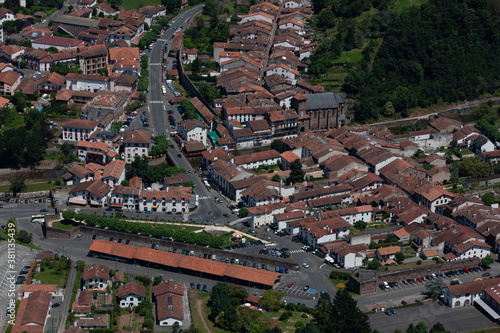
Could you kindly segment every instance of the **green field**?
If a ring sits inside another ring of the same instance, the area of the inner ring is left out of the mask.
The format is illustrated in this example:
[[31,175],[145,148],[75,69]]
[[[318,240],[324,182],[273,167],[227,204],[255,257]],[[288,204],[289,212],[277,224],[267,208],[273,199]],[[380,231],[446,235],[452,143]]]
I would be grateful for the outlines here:
[[60,275],[56,273],[55,269],[50,269],[52,268],[45,267],[44,271],[37,275],[33,275],[33,279],[40,280],[42,285],[43,284],[57,284],[58,289],[59,288],[63,288],[65,285],[66,280],[68,276],[69,271],[67,270],[63,270]]
[[[55,184],[43,183],[37,183],[33,184],[26,184],[26,189],[21,192],[22,193],[33,192],[50,190],[54,185]],[[6,193],[10,192],[10,186],[3,186],[1,187],[0,188],[0,192],[6,192]]]
[[141,7],[146,6],[152,6],[161,4],[161,0],[142,0],[138,1],[130,0],[123,0],[121,6],[121,8],[128,10],[135,10]]
[[57,221],[53,222],[52,227],[65,230],[70,230],[80,225],[79,223],[69,220],[64,220],[62,221]]

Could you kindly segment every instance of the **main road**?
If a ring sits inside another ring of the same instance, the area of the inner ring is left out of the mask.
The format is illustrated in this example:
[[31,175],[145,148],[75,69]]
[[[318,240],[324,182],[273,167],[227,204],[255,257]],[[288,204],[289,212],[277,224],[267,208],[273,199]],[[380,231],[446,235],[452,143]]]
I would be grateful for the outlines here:
[[[166,110],[170,108],[162,95],[162,78],[163,54],[166,44],[178,29],[187,28],[187,22],[192,16],[202,8],[202,4],[180,14],[170,22],[170,27],[154,44],[150,53],[150,59],[149,68],[150,72],[149,93],[149,109],[151,124],[156,135],[169,135],[169,129],[166,125]],[[190,214],[189,219],[195,222],[206,222],[218,224],[223,224],[233,219],[233,214],[226,218],[223,214],[231,214],[231,212],[227,207],[227,203],[217,203],[215,199],[217,193],[212,190],[207,189],[200,178],[193,171],[187,174],[190,181],[195,184],[195,191],[199,198],[197,210],[192,214]],[[177,166],[190,170],[192,168],[190,164],[176,145],[168,148],[168,153]],[[168,52],[171,44],[166,47]]]

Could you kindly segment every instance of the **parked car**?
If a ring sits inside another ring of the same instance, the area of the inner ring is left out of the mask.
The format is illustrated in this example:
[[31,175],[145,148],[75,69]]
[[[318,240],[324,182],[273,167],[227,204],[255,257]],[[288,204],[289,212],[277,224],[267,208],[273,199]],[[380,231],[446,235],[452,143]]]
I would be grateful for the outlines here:
[[303,288],[304,291],[308,291],[310,287],[311,286],[307,285]]
[[403,306],[407,305],[407,302],[404,300],[402,300],[401,303]]
[[484,273],[482,275],[483,277],[487,277],[491,275],[489,272]]
[[294,284],[295,283],[291,282],[288,284],[288,288],[291,288]]

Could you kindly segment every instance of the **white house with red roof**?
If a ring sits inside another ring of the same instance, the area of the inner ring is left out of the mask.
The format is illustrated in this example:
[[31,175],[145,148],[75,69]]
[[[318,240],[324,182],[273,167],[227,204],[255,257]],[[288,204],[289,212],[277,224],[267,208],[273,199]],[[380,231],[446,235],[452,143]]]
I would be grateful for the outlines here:
[[67,141],[72,141],[77,142],[81,140],[88,140],[92,133],[97,129],[98,123],[97,121],[86,120],[80,119],[72,119],[67,121],[62,125],[63,129],[62,134],[62,140]]
[[139,210],[146,212],[188,212],[191,200],[192,188],[190,187],[169,187],[163,191],[151,190],[153,191],[142,191],[139,198]]
[[102,182],[113,188],[114,187],[121,184],[122,181],[125,180],[125,167],[126,163],[121,160],[115,160],[104,166],[103,171],[101,178]]
[[93,92],[104,91],[114,91],[115,86],[113,78],[106,76],[90,75],[84,74],[70,73],[66,75],[66,90],[83,91]]
[[145,298],[146,291],[144,286],[131,282],[133,283],[128,283],[119,287],[117,296],[120,307],[124,308],[131,307],[135,307],[139,305]]
[[298,71],[294,69],[289,66],[282,64],[278,64],[276,65],[270,66],[266,68],[265,73],[266,77],[271,75],[276,74],[280,75],[286,78],[291,80],[295,80],[299,73]]
[[96,290],[105,291],[107,286],[108,286],[108,282],[111,282],[109,274],[109,267],[99,264],[94,264],[86,266],[84,269],[82,279],[83,281],[83,289],[86,290],[91,289]]
[[477,257],[481,259],[485,257],[491,253],[491,246],[484,242],[472,240],[467,242],[459,244],[453,247],[450,252],[446,253],[442,258],[446,261],[452,261],[472,258]]
[[307,245],[316,249],[319,244],[331,242],[344,237],[348,235],[349,233],[350,224],[338,216],[333,218],[310,222],[302,222],[299,234],[299,238]]
[[77,145],[77,156],[82,160],[88,163],[91,162],[101,164],[103,165],[109,163],[117,156],[117,152],[113,150],[113,148],[101,141],[99,142],[79,141]]
[[151,143],[151,131],[125,131],[123,137],[124,155],[123,157],[126,163],[132,163],[137,155],[139,157],[148,156]]
[[126,187],[122,185],[118,185],[113,188],[110,199],[110,206],[116,208],[130,209],[134,210],[139,209],[139,197],[141,192],[140,188],[129,186]]
[[430,211],[435,212],[438,205],[444,205],[448,203],[456,197],[445,190],[440,186],[435,186],[431,184],[426,184],[426,185],[419,187],[415,189],[415,195],[418,203],[427,207]]
[[84,205],[89,204],[97,207],[106,205],[111,189],[108,185],[97,179],[94,180],[77,184],[69,193],[68,204]]
[[260,20],[268,22],[272,24],[273,23],[275,18],[274,16],[261,11],[251,13],[243,16],[240,22],[240,25],[245,23],[248,22],[253,21]]

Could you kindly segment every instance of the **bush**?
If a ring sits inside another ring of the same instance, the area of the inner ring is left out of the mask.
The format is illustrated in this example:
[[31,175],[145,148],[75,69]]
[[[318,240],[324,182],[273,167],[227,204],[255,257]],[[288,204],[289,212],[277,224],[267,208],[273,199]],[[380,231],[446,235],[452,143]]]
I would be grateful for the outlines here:
[[293,314],[292,311],[288,310],[284,312],[283,312],[279,318],[280,321],[285,321],[289,319]]

